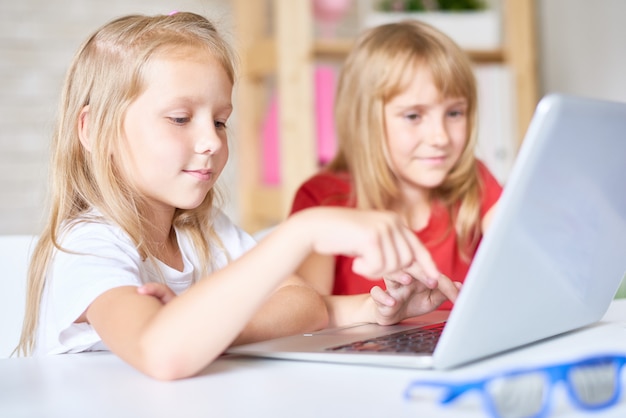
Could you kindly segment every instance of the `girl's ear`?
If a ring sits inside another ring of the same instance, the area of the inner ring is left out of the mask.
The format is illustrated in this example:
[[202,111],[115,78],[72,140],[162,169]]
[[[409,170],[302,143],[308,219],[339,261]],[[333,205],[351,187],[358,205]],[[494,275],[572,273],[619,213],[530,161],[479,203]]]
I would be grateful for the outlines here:
[[79,116],[78,125],[78,133],[80,141],[83,146],[87,152],[91,152],[91,146],[89,134],[89,105],[85,105],[81,111]]

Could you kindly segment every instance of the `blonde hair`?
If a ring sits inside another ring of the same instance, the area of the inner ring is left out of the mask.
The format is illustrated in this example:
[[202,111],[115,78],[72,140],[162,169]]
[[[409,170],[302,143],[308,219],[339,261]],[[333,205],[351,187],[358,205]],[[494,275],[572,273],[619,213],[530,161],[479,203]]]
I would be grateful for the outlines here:
[[[47,270],[55,248],[63,252],[59,240],[65,226],[82,217],[93,208],[97,208],[104,218],[120,226],[133,240],[141,257],[154,262],[155,249],[146,236],[152,227],[145,216],[148,205],[145,198],[132,184],[124,170],[111,156],[121,149],[123,124],[126,109],[145,89],[144,72],[151,59],[184,49],[209,54],[220,63],[233,84],[235,77],[235,57],[231,49],[211,22],[199,15],[181,12],[170,15],[147,16],[133,15],[118,18],[104,25],[85,41],[76,53],[67,72],[60,101],[58,118],[52,141],[50,188],[50,209],[48,218],[32,257],[28,274],[27,307],[20,340],[16,353],[29,356],[34,347],[42,294]],[[212,188],[199,206],[191,210],[176,209],[172,225],[189,232],[202,264],[201,269],[206,273],[211,262],[210,251],[211,240],[220,244],[211,227],[212,206],[219,202],[218,191]],[[86,152],[79,139],[79,119],[81,110],[89,104],[89,131],[91,151]]]
[[327,168],[332,171],[350,171],[354,186],[352,199],[357,207],[366,209],[387,210],[395,203],[402,199],[397,179],[388,162],[385,135],[384,104],[405,89],[413,74],[421,68],[429,68],[437,88],[444,97],[464,97],[468,104],[467,113],[468,117],[466,145],[458,161],[441,185],[432,191],[432,198],[441,202],[448,210],[454,223],[462,256],[467,257],[467,250],[476,245],[480,231],[480,187],[476,161],[474,156],[477,101],[476,84],[470,61],[464,52],[448,37],[433,27],[419,21],[405,21],[371,28],[359,36],[344,63],[339,78],[335,106],[335,118],[338,141],[338,152]]

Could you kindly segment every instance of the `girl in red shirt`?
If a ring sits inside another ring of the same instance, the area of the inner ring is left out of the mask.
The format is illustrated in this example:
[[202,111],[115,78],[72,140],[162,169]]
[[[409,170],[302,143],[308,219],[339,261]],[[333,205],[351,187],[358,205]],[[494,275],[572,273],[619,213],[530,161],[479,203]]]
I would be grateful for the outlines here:
[[[301,186],[294,199],[292,213],[314,206],[340,206],[396,212],[427,248],[441,273],[457,282],[463,281],[484,232],[488,225],[502,189],[487,167],[475,158],[477,100],[476,81],[468,57],[450,38],[428,25],[415,20],[384,25],[367,30],[359,37],[345,62],[339,79],[335,105],[335,118],[338,141],[338,153],[328,166]],[[370,292],[380,298],[384,291],[393,297],[394,292],[403,292],[397,282],[366,279],[353,271],[351,257],[313,254],[301,266],[298,273],[323,295],[347,295]],[[421,271],[408,268],[404,273],[416,277]],[[450,309],[453,305],[447,300],[439,308]]]

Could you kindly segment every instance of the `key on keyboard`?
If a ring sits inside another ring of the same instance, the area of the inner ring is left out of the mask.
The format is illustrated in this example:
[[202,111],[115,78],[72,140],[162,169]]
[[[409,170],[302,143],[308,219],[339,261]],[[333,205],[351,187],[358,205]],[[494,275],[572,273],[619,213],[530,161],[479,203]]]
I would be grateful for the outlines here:
[[351,352],[391,352],[423,354],[425,353],[429,354],[433,352],[446,322],[435,324],[407,330],[375,338],[355,342],[325,349],[328,351]]

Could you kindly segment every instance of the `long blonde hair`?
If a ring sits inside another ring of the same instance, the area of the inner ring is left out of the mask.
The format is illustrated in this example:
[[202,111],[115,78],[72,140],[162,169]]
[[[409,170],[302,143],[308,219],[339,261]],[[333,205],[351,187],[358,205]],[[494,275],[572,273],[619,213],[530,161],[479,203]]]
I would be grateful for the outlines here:
[[[51,146],[52,150],[50,168],[50,210],[46,224],[40,236],[29,266],[26,311],[20,340],[16,353],[29,356],[34,347],[42,294],[47,270],[55,248],[63,252],[59,239],[64,226],[95,208],[109,221],[118,225],[131,237],[142,258],[154,262],[154,249],[146,236],[152,227],[146,218],[147,203],[141,193],[132,185],[124,171],[111,156],[121,147],[123,120],[127,108],[145,89],[144,72],[147,64],[156,56],[171,53],[182,48],[194,48],[212,55],[221,65],[233,84],[235,77],[235,55],[212,23],[200,15],[180,12],[170,15],[148,16],[132,15],[119,18],[104,25],[85,41],[75,55],[67,72],[59,105],[59,113]],[[176,209],[173,225],[189,233],[197,250],[202,270],[206,272],[211,262],[209,241],[217,240],[211,226],[212,207],[220,201],[218,191],[212,188],[199,206],[191,210]],[[83,108],[88,105],[90,114],[89,129],[92,151],[86,152],[79,139],[79,116]]]
[[405,89],[412,75],[420,68],[429,68],[437,88],[444,97],[464,97],[468,104],[467,142],[459,160],[441,185],[432,191],[432,197],[445,205],[452,217],[462,255],[467,257],[467,250],[476,244],[480,230],[480,187],[476,160],[474,156],[477,101],[476,83],[469,58],[449,37],[427,24],[416,21],[407,21],[378,26],[365,31],[359,36],[344,63],[339,78],[335,106],[335,118],[338,141],[338,152],[327,168],[333,171],[350,171],[354,185],[352,198],[358,208],[388,210],[395,203],[402,199],[397,179],[387,160],[384,114],[384,104]]

